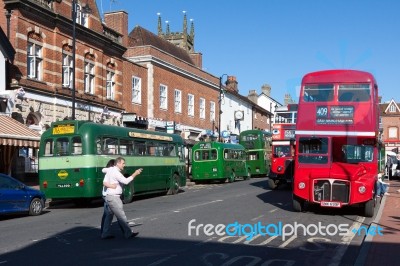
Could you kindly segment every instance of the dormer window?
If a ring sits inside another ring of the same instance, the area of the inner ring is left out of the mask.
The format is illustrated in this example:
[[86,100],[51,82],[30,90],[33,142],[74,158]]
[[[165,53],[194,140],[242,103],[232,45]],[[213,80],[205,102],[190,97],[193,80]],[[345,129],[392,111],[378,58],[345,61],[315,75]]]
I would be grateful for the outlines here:
[[389,108],[389,112],[392,113],[396,112],[396,108],[395,105],[392,104]]

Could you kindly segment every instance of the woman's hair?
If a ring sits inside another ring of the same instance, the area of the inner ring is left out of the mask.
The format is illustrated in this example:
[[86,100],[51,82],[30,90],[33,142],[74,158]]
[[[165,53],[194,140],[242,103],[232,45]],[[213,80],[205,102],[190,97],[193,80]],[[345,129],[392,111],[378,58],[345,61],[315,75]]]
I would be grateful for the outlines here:
[[106,168],[112,167],[116,165],[115,164],[116,160],[114,159],[110,159],[112,160],[109,160],[106,166]]

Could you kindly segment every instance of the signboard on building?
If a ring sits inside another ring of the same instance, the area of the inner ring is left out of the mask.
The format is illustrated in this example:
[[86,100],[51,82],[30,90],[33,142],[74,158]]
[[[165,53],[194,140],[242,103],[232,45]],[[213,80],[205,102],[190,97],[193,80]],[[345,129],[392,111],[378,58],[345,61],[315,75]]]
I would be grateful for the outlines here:
[[175,133],[175,122],[173,121],[167,121],[166,123],[166,127],[167,133],[171,134]]

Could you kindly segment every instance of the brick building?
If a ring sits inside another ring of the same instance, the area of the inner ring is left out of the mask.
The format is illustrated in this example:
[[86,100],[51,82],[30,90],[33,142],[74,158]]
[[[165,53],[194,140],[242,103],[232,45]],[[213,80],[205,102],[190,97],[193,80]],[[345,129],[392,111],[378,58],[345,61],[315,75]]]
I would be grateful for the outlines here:
[[397,154],[400,150],[400,109],[398,104],[392,99],[387,103],[382,103],[379,105],[380,109],[380,115],[381,119],[380,123],[380,127],[382,130],[382,139],[384,146],[385,152],[393,151]]

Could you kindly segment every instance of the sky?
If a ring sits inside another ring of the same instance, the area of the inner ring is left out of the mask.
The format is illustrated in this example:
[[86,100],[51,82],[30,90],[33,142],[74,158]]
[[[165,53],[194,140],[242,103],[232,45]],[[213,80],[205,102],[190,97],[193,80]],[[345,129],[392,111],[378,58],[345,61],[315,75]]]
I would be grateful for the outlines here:
[[203,55],[203,70],[217,77],[236,76],[240,95],[247,96],[250,90],[256,90],[259,94],[263,85],[271,86],[271,97],[283,104],[284,94],[290,94],[294,101],[298,102],[298,92],[302,77],[307,73],[326,69],[355,69],[372,73],[377,81],[383,103],[391,100],[400,101],[399,85],[400,75],[400,1],[396,0],[249,0],[126,0],[96,0],[100,13],[123,10],[128,13],[129,32],[137,25],[157,34],[158,13],[160,13],[164,32],[168,21],[171,32],[181,32],[183,28],[183,11],[187,16],[190,31],[190,19],[193,19],[195,31],[195,51]]

